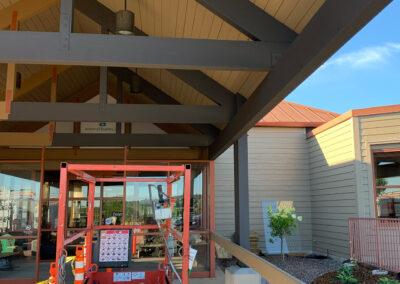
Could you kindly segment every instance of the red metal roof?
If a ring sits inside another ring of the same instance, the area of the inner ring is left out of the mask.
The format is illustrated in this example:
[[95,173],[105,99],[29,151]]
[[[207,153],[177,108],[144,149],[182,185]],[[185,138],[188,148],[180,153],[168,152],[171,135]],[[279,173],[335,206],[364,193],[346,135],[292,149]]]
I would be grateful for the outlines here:
[[307,106],[286,101],[282,101],[271,111],[258,122],[255,126],[268,126],[291,127],[317,127],[339,116],[339,114],[315,108]]

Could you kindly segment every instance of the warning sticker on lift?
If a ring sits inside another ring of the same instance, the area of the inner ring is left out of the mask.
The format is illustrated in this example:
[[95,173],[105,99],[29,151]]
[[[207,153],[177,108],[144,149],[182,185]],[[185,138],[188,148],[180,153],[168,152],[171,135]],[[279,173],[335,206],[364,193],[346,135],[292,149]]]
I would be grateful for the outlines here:
[[100,247],[99,262],[121,262],[128,261],[129,245],[129,230],[102,230],[100,238]]
[[113,282],[127,282],[131,281],[131,272],[115,272],[117,273],[113,273]]
[[145,278],[145,272],[117,272],[113,273],[113,282],[128,282],[132,280],[144,280]]
[[132,272],[132,280],[145,279],[145,272]]
[[189,270],[191,270],[194,262],[195,261],[196,253],[197,255],[197,250],[194,249],[190,247],[189,254]]

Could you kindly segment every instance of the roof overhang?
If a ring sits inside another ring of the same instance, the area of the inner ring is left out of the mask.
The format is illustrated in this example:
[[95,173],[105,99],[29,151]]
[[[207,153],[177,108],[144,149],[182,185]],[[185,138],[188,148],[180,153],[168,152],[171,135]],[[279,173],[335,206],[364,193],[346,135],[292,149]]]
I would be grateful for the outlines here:
[[[176,6],[176,13],[168,14],[174,9],[163,9],[163,4],[137,13],[134,6],[128,7],[136,12],[140,21],[135,28],[135,36],[115,36],[115,12],[118,8],[112,0],[79,0],[60,0],[60,10],[54,7],[59,1],[20,0],[0,11],[0,28],[6,29],[18,19],[23,31],[0,31],[0,62],[8,64],[8,76],[0,78],[0,82],[7,81],[0,117],[4,120],[0,128],[9,130],[16,122],[36,124],[44,123],[63,121],[75,122],[96,121],[104,117],[119,124],[119,132],[112,139],[107,137],[109,147],[134,143],[138,137],[124,136],[121,132],[121,123],[151,122],[173,131],[179,124],[191,129],[188,133],[173,133],[187,136],[163,136],[157,144],[150,138],[141,135],[139,145],[202,147],[208,151],[210,159],[215,159],[242,136],[386,6],[391,0],[345,0],[325,1],[322,6],[300,2],[296,7],[283,7],[275,11],[268,5],[262,7],[245,0],[231,1],[189,0],[186,9]],[[66,65],[58,69],[45,67],[35,73],[24,70],[29,76],[21,85],[29,87],[27,91],[17,91],[15,87],[15,63],[25,66],[57,64]],[[29,20],[33,17],[42,17],[44,13],[56,13],[59,18],[59,27],[49,24],[42,29]],[[142,96],[132,94],[125,86],[131,83],[133,74],[142,78]],[[75,133],[67,138],[66,146],[71,146],[71,139],[90,145],[97,137]],[[83,94],[86,101],[99,94],[100,99],[97,106],[84,106],[77,93]],[[107,96],[111,83],[115,86],[114,95],[118,105],[112,106],[107,103]],[[94,85],[97,80],[99,92],[84,89]],[[85,66],[100,66],[99,75],[93,76],[93,71],[99,69]],[[85,23],[74,27],[74,23],[84,19]],[[295,24],[291,14],[300,19]],[[54,138],[54,133],[49,133],[49,138]],[[64,95],[70,89],[73,94]],[[30,79],[35,82],[23,84]],[[62,111],[69,111],[67,117]],[[22,123],[18,129],[25,129]],[[56,144],[63,147],[62,141]]]

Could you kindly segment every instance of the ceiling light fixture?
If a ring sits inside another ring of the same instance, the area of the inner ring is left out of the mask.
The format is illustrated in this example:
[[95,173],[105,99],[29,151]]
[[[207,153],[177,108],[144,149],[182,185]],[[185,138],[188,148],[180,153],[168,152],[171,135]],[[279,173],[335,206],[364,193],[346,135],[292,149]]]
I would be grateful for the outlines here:
[[123,35],[129,35],[133,34],[134,26],[134,13],[128,10],[127,9],[127,0],[125,0],[125,9],[121,10],[116,13],[116,33]]

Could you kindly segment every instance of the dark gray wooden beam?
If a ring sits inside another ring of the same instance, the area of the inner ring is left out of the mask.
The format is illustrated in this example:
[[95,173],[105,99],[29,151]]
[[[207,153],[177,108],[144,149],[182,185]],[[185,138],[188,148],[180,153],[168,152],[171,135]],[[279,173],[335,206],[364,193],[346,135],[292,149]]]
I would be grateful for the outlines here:
[[217,104],[222,106],[226,106],[232,108],[234,107],[235,99],[235,95],[230,91],[208,76],[202,72],[197,70],[173,70],[169,69],[168,71],[198,91],[206,96]]
[[140,87],[142,92],[148,97],[158,104],[179,104],[179,102],[174,99],[160,89],[156,87],[152,84],[128,68],[113,67],[108,69],[112,74],[129,84],[132,84],[132,79],[134,75],[138,76],[140,80]]
[[[180,103],[176,100],[143,78],[137,75],[140,79],[141,89],[143,93],[157,104],[163,104],[180,105]],[[134,72],[127,68],[109,68],[110,72],[119,78],[120,78],[129,84],[131,84],[132,79]],[[202,124],[191,124],[192,127],[197,130],[204,134],[214,137],[218,135],[219,129],[212,125]]]
[[249,213],[249,191],[248,168],[248,151],[247,134],[245,134],[234,143],[234,174],[235,178],[234,183],[234,193],[235,215],[235,242],[241,246],[249,250],[250,248],[250,243],[249,234],[250,230]]
[[73,28],[74,0],[61,0],[60,3],[60,21],[59,25],[60,39],[61,37],[59,44],[60,45],[59,49],[65,51],[65,52],[69,50],[70,33],[72,32]]
[[[117,99],[116,97],[117,104],[122,104],[123,100],[123,81],[121,78],[117,77],[117,93],[116,91]],[[121,134],[122,132],[122,124],[121,122],[117,122],[116,125],[116,132],[117,134]]]
[[258,87],[231,121],[219,135],[210,147],[210,159],[214,159],[221,154],[231,145],[258,122],[262,117],[270,111],[283,99],[300,84],[378,13],[392,1],[388,0],[335,0],[333,1],[326,1],[302,32],[291,45],[261,84]]
[[84,147],[121,147],[125,146],[138,147],[207,147],[212,141],[212,137],[200,134],[79,134],[55,133],[53,139],[52,146],[65,147],[77,146]]
[[[167,70],[169,71],[210,99],[218,104],[222,105],[224,103],[230,104],[232,99],[232,93],[227,89],[211,78],[200,71],[193,71],[185,70],[187,71],[175,70]],[[110,32],[115,33],[115,13],[105,6],[95,0],[82,0],[75,4],[75,8],[92,19],[94,21],[101,25],[104,25]],[[147,34],[135,27],[135,35],[147,36]]]
[[255,5],[248,0],[195,0],[204,6],[212,12],[217,15],[253,40],[277,42],[292,42],[296,37],[296,33]]
[[99,78],[100,82],[99,93],[99,101],[100,105],[106,105],[107,103],[107,67],[102,66],[101,68],[100,66],[100,74]]
[[69,34],[69,47],[68,51],[60,49],[60,43],[64,38],[62,33],[19,31],[0,31],[0,62],[9,63],[41,64],[54,65],[77,65],[156,68],[187,69],[245,70],[254,71],[262,71],[269,70],[272,65],[272,54],[281,52],[286,48],[286,44],[263,42],[216,40],[177,38],[170,38],[139,36],[130,36],[95,34],[85,34],[73,33]]
[[81,103],[59,103],[37,102],[12,102],[12,112],[9,116],[9,121],[74,121],[79,122],[83,121],[94,122],[102,121],[109,122],[138,122],[161,123],[198,123],[202,124],[215,123],[224,123],[229,121],[231,117],[231,111],[222,107],[214,106],[178,105],[135,104],[110,104],[104,105]]

